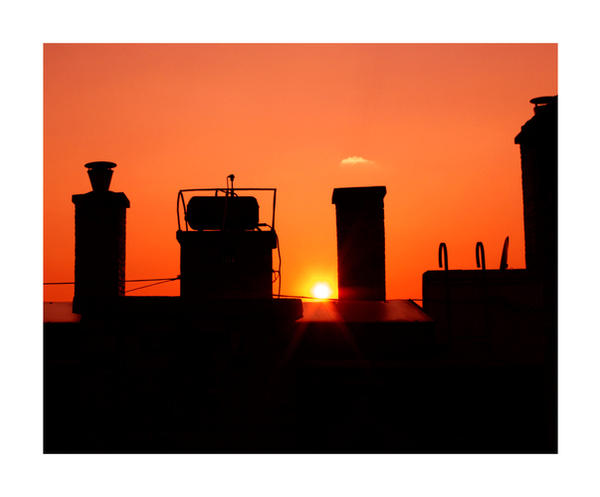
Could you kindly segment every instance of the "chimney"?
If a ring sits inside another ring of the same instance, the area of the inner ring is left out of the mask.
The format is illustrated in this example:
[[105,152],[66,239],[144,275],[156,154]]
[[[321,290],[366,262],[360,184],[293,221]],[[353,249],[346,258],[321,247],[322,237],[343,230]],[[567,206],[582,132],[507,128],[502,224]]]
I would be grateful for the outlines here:
[[338,260],[338,292],[340,300],[373,300],[384,301],[386,297],[385,290],[385,245],[383,197],[386,193],[386,186],[372,187],[338,188],[333,190],[332,202],[336,207],[337,246]]
[[72,200],[75,205],[75,286],[73,302],[73,312],[79,313],[98,308],[119,296],[124,295],[125,271],[125,236],[126,210],[130,205],[125,193],[108,191],[115,163],[102,161],[85,164],[92,186],[92,191],[84,194],[73,195]]
[[534,116],[522,126],[521,131],[515,138],[515,143],[520,145],[522,176],[524,214],[526,267],[536,273],[555,272],[557,267],[557,99],[557,95],[533,98],[530,102],[534,104]]

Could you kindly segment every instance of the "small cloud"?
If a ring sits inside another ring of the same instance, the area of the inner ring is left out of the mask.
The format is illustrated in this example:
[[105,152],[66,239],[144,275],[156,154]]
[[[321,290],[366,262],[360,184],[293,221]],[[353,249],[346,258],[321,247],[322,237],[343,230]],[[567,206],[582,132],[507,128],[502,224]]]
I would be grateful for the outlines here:
[[375,164],[375,162],[364,158],[359,156],[351,156],[341,160],[340,165],[343,166],[367,166]]

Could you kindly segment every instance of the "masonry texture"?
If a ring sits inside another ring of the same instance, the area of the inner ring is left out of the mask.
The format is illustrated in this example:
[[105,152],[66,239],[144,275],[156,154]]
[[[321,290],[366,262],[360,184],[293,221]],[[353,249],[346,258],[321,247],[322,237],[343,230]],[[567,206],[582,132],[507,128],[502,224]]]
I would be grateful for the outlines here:
[[104,192],[92,192],[72,196],[72,200],[75,205],[75,292],[73,302],[73,312],[79,312],[88,305],[114,298],[124,295],[125,276],[126,209],[131,205],[124,193],[106,191]]
[[557,266],[557,97],[540,97],[531,101],[536,105],[534,116],[522,126],[521,131],[515,138],[515,143],[520,145],[522,174],[525,237],[526,259],[526,268],[536,272],[555,271]]
[[336,205],[336,217],[338,260],[338,286],[339,298],[343,300],[385,300],[385,251],[384,208],[383,199],[386,193],[386,188],[382,186],[374,187],[338,188],[333,191],[332,203]]

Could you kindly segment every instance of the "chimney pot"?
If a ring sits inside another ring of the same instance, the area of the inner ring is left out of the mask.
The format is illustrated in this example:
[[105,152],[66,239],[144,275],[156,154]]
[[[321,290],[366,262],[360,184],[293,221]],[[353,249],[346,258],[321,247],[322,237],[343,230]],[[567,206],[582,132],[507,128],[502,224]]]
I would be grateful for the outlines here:
[[104,192],[108,191],[113,173],[112,169],[116,167],[116,163],[105,161],[97,161],[86,163],[84,167],[88,168],[88,175],[94,192]]
[[108,191],[112,170],[117,165],[111,162],[91,162],[86,165],[94,191],[83,194],[72,195],[72,200],[75,206],[75,281],[73,309],[77,313],[84,313],[103,305],[124,294],[125,266],[126,209],[131,205],[125,194]]

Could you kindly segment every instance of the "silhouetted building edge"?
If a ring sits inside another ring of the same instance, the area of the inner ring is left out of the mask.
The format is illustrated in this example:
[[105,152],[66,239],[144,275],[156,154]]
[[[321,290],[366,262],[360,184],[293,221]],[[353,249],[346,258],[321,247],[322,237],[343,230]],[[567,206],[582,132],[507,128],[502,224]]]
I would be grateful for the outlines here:
[[99,302],[111,301],[125,293],[125,275],[126,209],[130,207],[129,199],[123,192],[113,192],[108,190],[113,168],[117,164],[101,161],[86,164],[93,188],[89,193],[72,195],[72,201],[75,206],[75,283],[73,303],[74,312],[81,313],[87,307],[92,307]]
[[535,98],[530,101],[535,105],[534,116],[523,125],[520,132],[515,138],[515,143],[520,145],[525,237],[525,256],[527,269],[540,273],[556,272],[557,263],[557,247],[558,243],[557,230],[557,207],[558,191],[557,178],[558,166],[557,162],[558,130],[557,96]]
[[377,300],[384,301],[386,297],[385,274],[385,249],[384,206],[383,199],[386,194],[386,186],[338,188],[333,190],[332,201],[336,208],[337,253],[338,271],[338,292],[340,300]]

